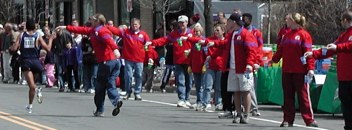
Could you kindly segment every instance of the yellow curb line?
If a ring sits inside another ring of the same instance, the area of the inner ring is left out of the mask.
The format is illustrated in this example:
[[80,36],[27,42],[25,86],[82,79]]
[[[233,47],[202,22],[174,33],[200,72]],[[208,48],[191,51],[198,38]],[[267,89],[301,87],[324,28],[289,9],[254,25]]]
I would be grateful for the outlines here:
[[16,116],[14,116],[8,113],[2,112],[0,110],[0,118],[1,118],[8,121],[12,122],[16,124],[21,125],[28,128],[36,130],[40,130],[44,128],[44,129],[51,130],[55,130],[57,129],[53,128],[40,124],[39,124],[35,122],[30,121]]

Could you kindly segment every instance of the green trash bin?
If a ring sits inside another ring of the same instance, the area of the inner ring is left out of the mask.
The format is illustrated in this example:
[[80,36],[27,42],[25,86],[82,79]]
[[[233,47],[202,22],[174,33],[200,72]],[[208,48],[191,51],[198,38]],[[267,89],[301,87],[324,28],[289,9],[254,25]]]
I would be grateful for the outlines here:
[[275,69],[271,67],[266,68],[262,67],[258,70],[257,74],[258,78],[257,81],[257,86],[256,90],[257,98],[258,103],[262,104],[266,104],[269,103],[269,96],[272,89],[273,83],[275,79],[274,78]]
[[269,95],[269,102],[277,104],[282,106],[283,104],[283,100],[284,100],[283,96],[282,83],[282,68],[276,67],[271,68],[273,69],[272,76],[272,80],[273,78],[272,82],[273,82],[271,87],[271,91]]
[[341,103],[338,97],[338,83],[336,69],[336,63],[332,62],[324,84],[321,91],[320,98],[318,105],[318,110],[321,111],[334,114],[341,113]]

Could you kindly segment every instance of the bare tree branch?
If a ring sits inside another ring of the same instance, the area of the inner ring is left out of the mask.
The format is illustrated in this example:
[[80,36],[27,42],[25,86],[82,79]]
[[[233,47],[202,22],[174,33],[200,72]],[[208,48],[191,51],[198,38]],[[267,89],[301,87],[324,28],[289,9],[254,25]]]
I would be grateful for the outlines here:
[[145,8],[152,9],[154,13],[156,12],[160,12],[162,15],[163,24],[164,32],[164,37],[166,34],[166,15],[169,13],[176,13],[182,10],[183,8],[180,6],[178,10],[174,10],[170,11],[171,6],[173,6],[181,2],[183,0],[137,0],[136,2],[143,8]]
[[[273,37],[272,42],[273,42],[279,30],[285,22],[283,20],[286,14],[290,13],[297,12],[305,16],[308,24],[307,29],[311,34],[313,38],[314,45],[324,45],[329,43],[336,39],[343,29],[340,25],[340,17],[342,13],[347,9],[339,7],[346,7],[346,1],[342,0],[294,0],[287,2],[276,2],[273,0],[272,16],[271,25],[271,37]],[[262,32],[266,32],[267,28],[263,28]],[[260,1],[263,2],[265,1]],[[268,23],[263,23],[266,24]],[[266,35],[268,34],[263,34]]]

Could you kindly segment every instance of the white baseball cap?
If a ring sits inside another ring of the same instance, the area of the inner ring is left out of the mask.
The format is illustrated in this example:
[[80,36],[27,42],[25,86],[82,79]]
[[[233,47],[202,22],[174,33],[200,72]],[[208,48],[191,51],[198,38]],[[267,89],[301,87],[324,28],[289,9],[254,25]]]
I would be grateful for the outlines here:
[[3,29],[3,25],[1,24],[0,23],[0,28]]
[[184,15],[182,15],[178,17],[178,22],[188,22],[188,17]]

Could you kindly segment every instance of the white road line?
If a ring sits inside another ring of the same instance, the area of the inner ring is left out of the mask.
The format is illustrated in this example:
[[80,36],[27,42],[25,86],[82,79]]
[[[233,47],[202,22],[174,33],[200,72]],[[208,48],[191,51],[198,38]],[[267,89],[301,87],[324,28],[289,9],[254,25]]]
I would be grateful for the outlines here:
[[[273,123],[277,124],[281,124],[283,122],[272,120],[262,118],[250,117],[250,119],[261,121]],[[177,106],[177,104],[175,104],[163,102],[148,100],[144,100],[144,99],[141,101],[153,103],[166,105],[173,106]],[[308,129],[321,130],[328,130],[328,129],[313,127],[308,127],[304,125],[294,124],[294,126]],[[216,112],[214,111],[207,111],[210,112]]]
[[177,104],[168,103],[156,101],[146,100],[143,99],[142,101],[147,102],[160,104],[172,106],[177,106]]

